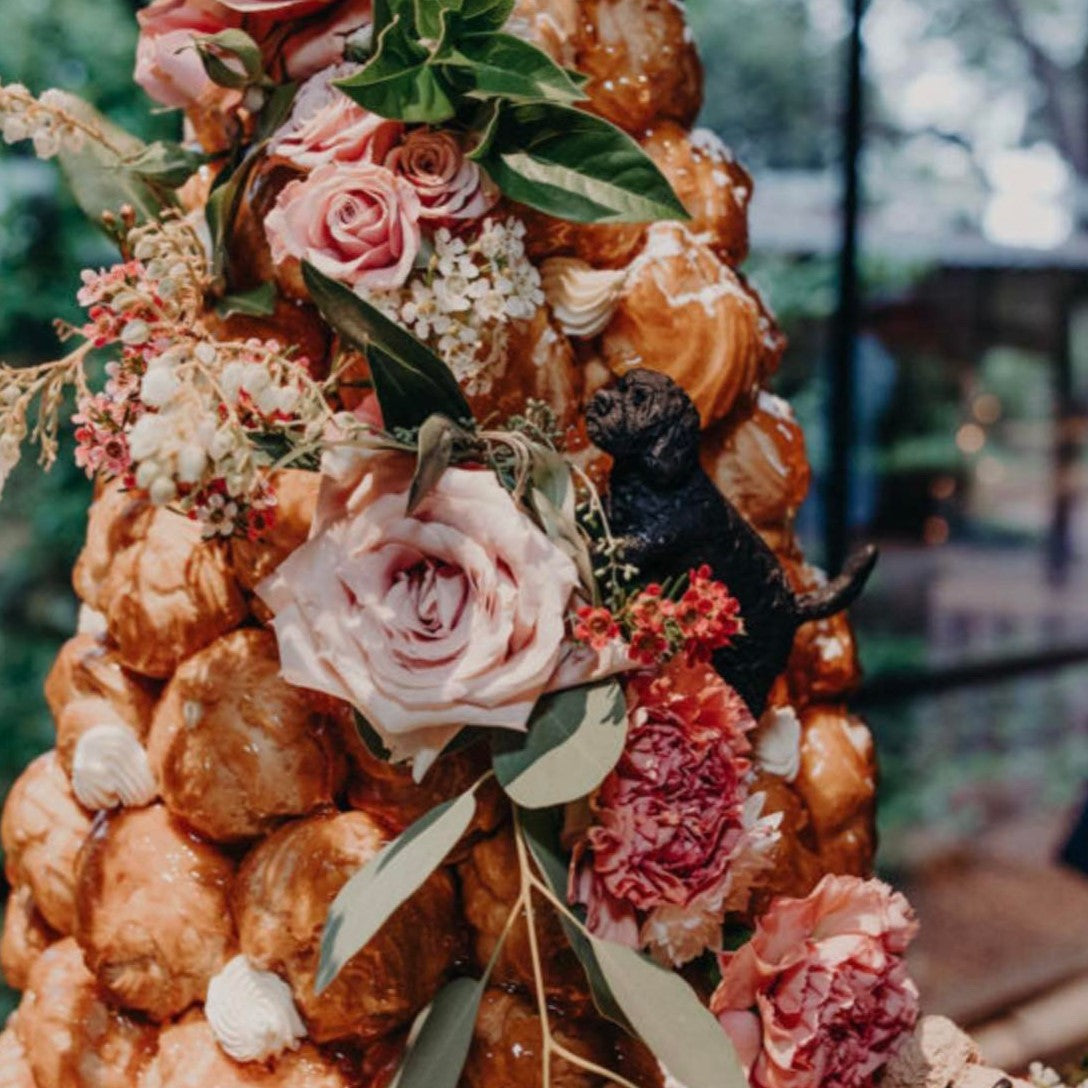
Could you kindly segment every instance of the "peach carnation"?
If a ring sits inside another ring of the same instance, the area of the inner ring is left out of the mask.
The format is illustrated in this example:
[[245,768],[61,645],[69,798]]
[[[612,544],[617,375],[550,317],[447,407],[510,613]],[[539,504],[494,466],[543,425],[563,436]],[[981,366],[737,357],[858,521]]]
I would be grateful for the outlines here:
[[737,952],[721,956],[723,979],[710,1004],[746,1063],[752,1088],[865,1088],[910,1035],[919,1014],[918,991],[906,972],[903,956],[918,927],[907,900],[880,881],[828,874],[805,899],[777,898],[759,921],[752,940]]
[[402,287],[409,275],[421,246],[420,203],[413,187],[380,165],[363,162],[350,165],[330,163],[314,171],[309,177],[292,182],[284,188],[265,224],[274,262],[281,265],[291,259],[309,261],[327,276],[363,290],[381,290]]
[[632,946],[649,945],[662,958],[681,963],[718,944],[731,882],[731,864],[746,845],[746,816],[749,734],[755,724],[743,701],[712,669],[675,659],[660,676],[638,676],[628,683],[628,702],[632,725],[622,760],[602,785],[594,801],[596,822],[576,849],[572,863],[571,898],[588,906],[588,923],[596,934]]
[[405,513],[414,459],[398,453],[329,458],[311,541],[296,552],[257,591],[272,611],[286,680],[346,700],[359,709],[398,757],[417,757],[417,771],[465,725],[524,730],[533,707],[561,665],[566,611],[578,577],[573,562],[535,526],[491,472],[449,468],[413,516]]

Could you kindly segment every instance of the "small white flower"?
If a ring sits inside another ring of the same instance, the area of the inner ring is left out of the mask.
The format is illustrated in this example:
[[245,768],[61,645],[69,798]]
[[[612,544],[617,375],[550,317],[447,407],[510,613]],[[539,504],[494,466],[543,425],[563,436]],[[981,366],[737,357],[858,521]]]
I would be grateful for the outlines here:
[[141,400],[148,406],[154,408],[162,408],[171,400],[180,388],[180,383],[170,366],[160,364],[150,367],[141,380]]
[[224,395],[231,404],[236,403],[243,385],[244,375],[244,365],[238,362],[232,362],[225,367],[220,377],[220,385]]
[[266,366],[256,363],[245,364],[242,382],[243,389],[254,398],[258,397],[271,384],[271,377]]
[[[150,337],[150,329],[145,321],[137,319],[126,324],[121,334],[121,342],[128,346],[138,346],[147,342]],[[127,304],[119,296],[115,301],[115,305],[122,310],[127,309]]]
[[194,351],[195,358],[204,366],[211,366],[216,362],[217,354],[215,347],[211,344],[205,341],[198,344]]
[[182,483],[192,485],[200,481],[207,465],[207,455],[204,449],[199,444],[189,443],[181,448],[177,457],[177,472],[178,480]]
[[151,484],[148,490],[150,500],[154,505],[161,506],[167,505],[177,497],[177,490],[174,481],[165,475],[159,475]]
[[159,450],[164,437],[162,420],[160,416],[150,415],[144,415],[138,420],[129,433],[129,450],[134,461],[141,462],[148,460]]

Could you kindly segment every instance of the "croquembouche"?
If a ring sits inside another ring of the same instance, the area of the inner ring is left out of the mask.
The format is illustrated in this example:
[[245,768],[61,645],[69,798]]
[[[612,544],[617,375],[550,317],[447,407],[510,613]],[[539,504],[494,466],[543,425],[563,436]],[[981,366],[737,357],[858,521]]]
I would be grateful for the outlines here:
[[154,102],[184,115],[180,142],[143,145],[70,96],[0,84],[2,134],[60,160],[81,204],[117,242],[118,264],[83,274],[84,326],[62,329],[73,350],[55,363],[2,373],[0,467],[9,472],[27,438],[51,461],[72,389],[78,461],[97,482],[74,586],[82,612],[45,685],[57,743],[18,779],[1,826],[11,893],[0,952],[5,978],[25,996],[0,1040],[1,1088],[549,1088],[801,1088],[993,1083],[970,1043],[941,1021],[924,1021],[902,956],[917,924],[904,898],[873,878],[875,768],[869,729],[846,708],[859,668],[845,607],[861,589],[874,557],[864,552],[833,582],[804,561],[793,523],[811,481],[803,436],[786,403],[768,391],[785,346],[772,315],[743,274],[752,181],[715,134],[696,128],[703,74],[680,2],[657,0],[156,0],[141,11],[136,78]]

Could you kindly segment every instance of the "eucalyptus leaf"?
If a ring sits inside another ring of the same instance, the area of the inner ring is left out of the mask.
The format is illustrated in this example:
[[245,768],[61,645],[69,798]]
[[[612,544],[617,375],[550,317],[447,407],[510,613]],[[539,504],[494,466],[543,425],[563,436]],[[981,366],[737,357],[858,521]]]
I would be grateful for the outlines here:
[[142,179],[175,189],[180,187],[210,159],[206,154],[169,141],[158,141],[142,148],[140,152],[124,160],[124,166]]
[[575,497],[572,473],[570,465],[562,455],[555,451],[542,446],[537,446],[533,449],[531,474],[534,488],[546,496],[550,502],[563,516],[573,519],[575,515]]
[[425,345],[348,288],[326,276],[309,263],[303,263],[303,277],[311,298],[327,321],[348,341],[368,354],[373,381],[387,430],[421,427],[431,415],[440,414],[457,421],[473,419],[471,410],[456,380],[444,362]]
[[636,1033],[673,1077],[687,1088],[748,1088],[747,1077],[730,1040],[719,1023],[680,974],[662,968],[632,949],[591,936],[589,940],[605,982]]
[[417,892],[443,863],[470,826],[477,807],[474,788],[459,797],[436,807],[409,827],[400,837],[385,847],[361,870],[346,883],[330,907],[322,937],[320,962],[315,983],[315,993],[319,995],[332,983],[349,960],[372,940],[401,905]]
[[419,432],[417,466],[409,491],[407,512],[410,516],[416,511],[423,500],[434,488],[452,463],[458,435],[466,435],[462,428],[444,416],[434,415],[425,421]]
[[538,809],[571,802],[589,795],[615,767],[623,752],[627,731],[627,709],[622,687],[612,679],[603,682],[544,695],[533,710],[527,734],[497,738],[493,763],[497,779],[517,805],[530,809]]
[[381,116],[411,123],[438,124],[453,118],[457,111],[452,98],[452,92],[430,52],[409,36],[402,14],[395,14],[379,37],[374,55],[358,73],[336,82],[336,86],[364,108]]
[[225,296],[216,306],[216,313],[224,319],[237,315],[253,317],[266,317],[274,314],[277,298],[277,291],[274,283],[266,283],[252,291]]
[[659,169],[633,139],[606,120],[557,102],[515,105],[505,104],[487,152],[476,157],[499,187],[511,199],[563,219],[585,222],[619,223],[691,218]]
[[486,978],[479,980],[460,978],[447,984],[417,1020],[414,1032],[415,1038],[408,1050],[391,1088],[457,1088],[472,1044],[476,1021],[487,984]]
[[528,495],[529,503],[546,535],[568,556],[576,566],[582,586],[594,601],[598,600],[600,591],[594,573],[592,559],[588,545],[578,528],[574,516],[557,507],[547,492],[535,486]]
[[[540,874],[560,901],[567,899],[569,861],[560,843],[562,809],[553,809],[532,811],[521,809],[518,813],[518,822]],[[604,978],[584,926],[581,908],[571,907],[571,914],[581,919],[579,925],[563,914],[559,915],[561,925],[567,938],[585,973],[596,1008],[600,1014],[630,1032],[630,1025],[611,992]]]
[[585,99],[586,95],[580,86],[544,52],[530,43],[511,35],[496,33],[462,36],[444,63],[459,68],[471,86],[470,95],[482,98],[502,98],[512,101],[574,103]]
[[72,94],[57,92],[63,108],[102,133],[112,147],[106,147],[92,139],[85,139],[77,150],[62,145],[58,155],[60,167],[79,207],[91,220],[100,225],[103,212],[117,213],[124,206],[130,206],[141,220],[157,217],[174,200],[166,189],[141,176],[126,165],[127,161],[140,156],[147,147],[143,142],[112,123],[86,102]]

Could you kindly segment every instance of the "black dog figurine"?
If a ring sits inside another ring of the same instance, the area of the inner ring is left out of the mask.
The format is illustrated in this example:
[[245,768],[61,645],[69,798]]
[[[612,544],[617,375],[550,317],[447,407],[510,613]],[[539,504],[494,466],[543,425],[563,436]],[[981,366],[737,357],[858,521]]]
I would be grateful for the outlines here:
[[699,461],[700,419],[691,399],[670,377],[652,370],[634,369],[594,397],[587,411],[588,431],[595,444],[614,457],[607,508],[613,532],[622,544],[624,558],[639,569],[641,580],[661,582],[706,564],[739,602],[745,633],[714,656],[715,669],[738,691],[756,717],[762,713],[773,683],[786,667],[798,628],[804,623],[832,616],[849,606],[860,595],[877,560],[876,548],[867,547],[851,558],[840,577],[818,591],[796,595],[774,553],[704,472]]

